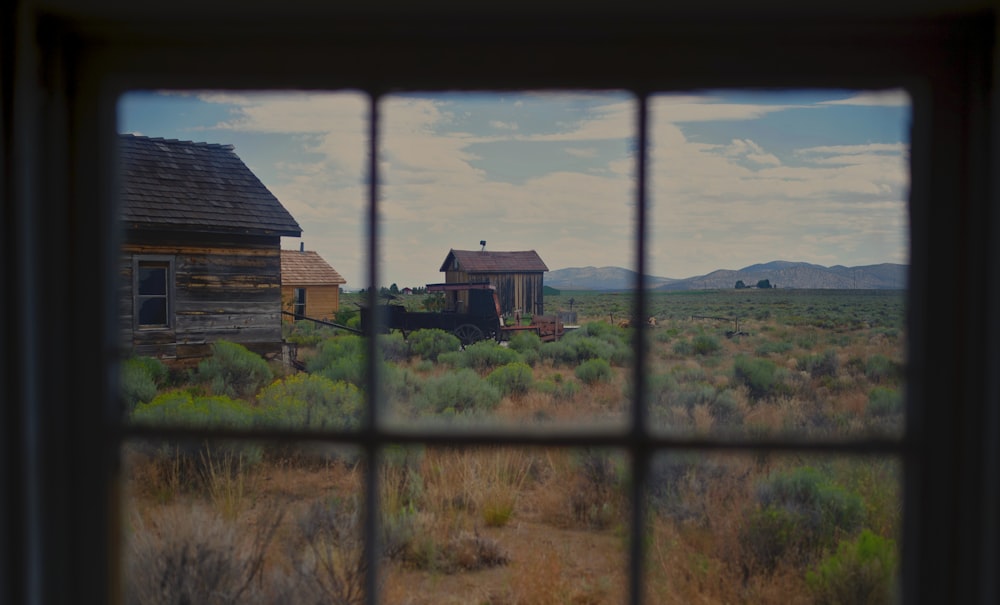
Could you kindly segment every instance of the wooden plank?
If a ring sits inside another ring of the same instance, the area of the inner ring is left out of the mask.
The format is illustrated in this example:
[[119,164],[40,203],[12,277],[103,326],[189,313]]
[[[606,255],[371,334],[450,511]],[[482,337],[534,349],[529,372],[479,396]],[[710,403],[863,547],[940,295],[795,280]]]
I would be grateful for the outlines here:
[[132,340],[137,345],[144,345],[172,343],[176,341],[176,336],[174,330],[133,330]]
[[140,356],[155,357],[163,359],[177,359],[177,346],[174,342],[168,344],[146,345],[135,345],[132,350],[136,356]]
[[175,315],[211,315],[234,314],[262,314],[267,313],[278,314],[281,310],[277,300],[270,298],[266,300],[260,300],[260,295],[248,300],[224,300],[178,299],[175,304]]
[[246,328],[265,327],[280,329],[280,312],[276,311],[272,313],[258,314],[210,314],[178,315],[176,319],[176,330],[179,337],[192,331],[219,330],[238,330]]

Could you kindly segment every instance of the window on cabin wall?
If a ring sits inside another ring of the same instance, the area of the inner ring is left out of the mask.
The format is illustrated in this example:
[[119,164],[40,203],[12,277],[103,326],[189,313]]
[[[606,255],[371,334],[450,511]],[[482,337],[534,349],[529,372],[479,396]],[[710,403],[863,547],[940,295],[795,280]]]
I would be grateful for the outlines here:
[[306,304],[307,288],[295,288],[294,293],[294,306],[293,311],[298,319],[299,318],[306,316]]
[[136,326],[141,329],[169,328],[172,324],[173,304],[171,298],[172,288],[173,260],[160,257],[137,257],[134,263],[134,310]]

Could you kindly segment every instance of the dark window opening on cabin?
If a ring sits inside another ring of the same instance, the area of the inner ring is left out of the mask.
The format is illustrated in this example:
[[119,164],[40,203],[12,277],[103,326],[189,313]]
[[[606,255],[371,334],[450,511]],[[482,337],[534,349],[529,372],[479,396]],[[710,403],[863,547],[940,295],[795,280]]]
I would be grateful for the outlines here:
[[138,326],[145,328],[164,328],[169,326],[169,286],[170,266],[168,262],[159,261],[153,262],[139,260],[137,269],[136,288],[136,313]]
[[294,307],[293,311],[297,319],[304,317],[306,314],[306,288],[296,288],[294,292]]

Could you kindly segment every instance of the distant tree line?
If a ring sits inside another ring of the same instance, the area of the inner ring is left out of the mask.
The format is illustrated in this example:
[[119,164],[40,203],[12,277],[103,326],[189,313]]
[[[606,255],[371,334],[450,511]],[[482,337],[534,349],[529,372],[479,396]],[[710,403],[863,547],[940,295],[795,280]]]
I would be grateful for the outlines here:
[[[763,279],[758,281],[755,287],[759,289],[767,289],[776,288],[770,283],[769,279]],[[746,289],[751,287],[747,286],[743,280],[738,280],[735,285],[735,289]]]

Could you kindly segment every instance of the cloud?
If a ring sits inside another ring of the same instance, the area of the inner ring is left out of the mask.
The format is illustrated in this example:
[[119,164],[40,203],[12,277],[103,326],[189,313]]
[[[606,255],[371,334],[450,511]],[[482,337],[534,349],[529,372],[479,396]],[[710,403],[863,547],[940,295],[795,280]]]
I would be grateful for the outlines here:
[[907,152],[908,146],[902,143],[895,143],[887,144],[883,143],[881,144],[869,144],[847,145],[823,146],[810,147],[796,150],[796,154],[839,154],[846,155],[857,154],[890,153],[901,154]]
[[515,131],[519,129],[518,124],[513,122],[505,122],[497,120],[493,120],[489,122],[490,126],[494,128],[500,130],[508,130]]
[[755,104],[743,104],[719,102],[716,98],[708,96],[680,95],[665,95],[653,97],[653,103],[657,108],[657,118],[675,123],[742,120],[750,120],[760,118],[766,115],[794,108],[807,107],[802,105],[782,104],[769,105]]
[[[464,103],[462,98],[394,96],[381,101],[379,215],[385,284],[418,285],[444,279],[437,270],[449,248],[475,247],[485,238],[494,250],[536,249],[552,270],[569,266],[631,266],[633,261],[636,104],[621,95],[545,94],[523,94],[506,107],[518,107],[517,122],[507,113],[490,115],[487,102]],[[906,240],[905,194],[909,181],[903,143],[828,145],[811,138],[786,161],[734,127],[728,143],[718,145],[689,140],[678,125],[688,122],[751,120],[802,105],[724,103],[704,95],[662,95],[651,100],[650,261],[654,274],[682,277],[783,257],[827,264],[905,260]],[[366,240],[367,98],[358,94],[206,94],[198,98],[230,107],[231,115],[216,127],[243,133],[289,136],[294,157],[274,157],[266,184],[302,224],[307,248],[316,249],[356,287],[365,285]],[[481,145],[499,142],[514,146],[512,154],[540,143],[559,143],[564,157],[582,160],[577,167],[555,163],[513,183],[491,179]],[[873,98],[857,95],[823,104],[873,104]],[[465,125],[471,116],[494,131],[474,133]]]
[[580,148],[578,147],[567,147],[562,149],[568,155],[579,158],[585,158],[590,159],[598,157],[598,150],[593,147]]
[[843,99],[823,101],[818,104],[823,105],[841,105],[864,106],[901,107],[909,107],[912,103],[910,96],[905,90],[897,89],[891,90],[862,92]]

